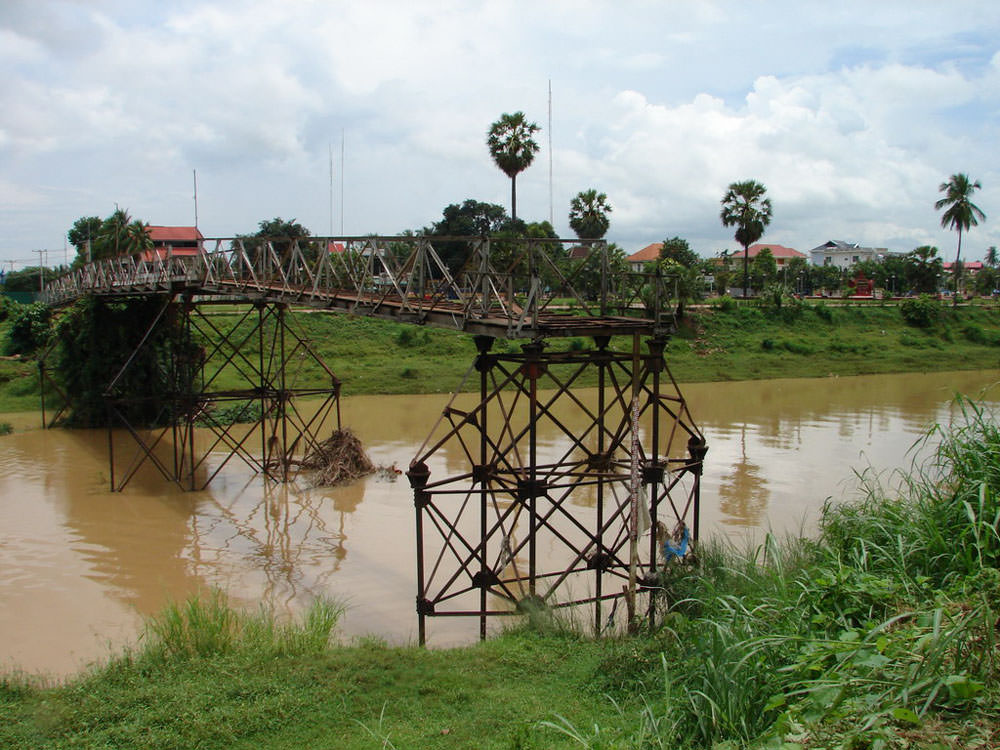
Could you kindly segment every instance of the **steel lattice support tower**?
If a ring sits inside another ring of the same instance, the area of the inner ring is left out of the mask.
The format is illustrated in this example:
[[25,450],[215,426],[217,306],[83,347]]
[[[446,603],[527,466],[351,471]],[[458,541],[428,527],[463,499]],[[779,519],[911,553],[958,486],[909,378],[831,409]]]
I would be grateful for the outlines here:
[[[635,335],[631,352],[611,350],[609,337],[596,337],[592,351],[547,352],[545,342],[526,342],[518,353],[492,353],[493,338],[476,337],[479,353],[472,368],[479,376],[479,394],[455,395],[407,472],[413,490],[416,514],[419,639],[425,643],[427,617],[450,616],[478,617],[481,637],[485,637],[488,617],[514,614],[539,606],[550,608],[592,603],[595,632],[601,632],[604,603],[648,590],[660,563],[658,557],[662,532],[685,526],[697,538],[700,480],[706,445],[664,360],[665,338],[649,338],[643,353]],[[596,388],[580,390],[580,383],[595,383]],[[654,616],[651,596],[647,615]]]
[[[109,416],[108,440],[111,490],[122,491],[143,466],[153,466],[162,477],[188,490],[204,489],[232,459],[240,460],[256,472],[284,482],[295,474],[299,459],[325,439],[320,433],[340,426],[339,401],[340,383],[286,313],[286,304],[264,301],[235,305],[236,312],[227,318],[205,314],[211,303],[169,295],[162,312],[151,324],[146,336],[108,385],[105,397]],[[161,366],[170,372],[164,380],[172,385],[168,392],[138,397],[121,389],[118,384],[141,355],[155,327],[169,325],[173,342]],[[330,380],[327,388],[297,387],[298,374],[306,368],[318,369]],[[157,413],[143,424],[136,424],[130,415],[138,411],[144,414]],[[299,407],[301,399],[315,399],[306,410]],[[222,418],[223,409],[229,412],[229,418]]]

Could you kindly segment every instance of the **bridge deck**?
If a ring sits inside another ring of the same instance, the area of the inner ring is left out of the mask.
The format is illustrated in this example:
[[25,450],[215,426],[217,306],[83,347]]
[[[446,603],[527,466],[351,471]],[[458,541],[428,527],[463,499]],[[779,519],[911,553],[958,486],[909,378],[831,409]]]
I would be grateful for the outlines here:
[[[444,263],[430,238],[320,238],[296,243],[243,239],[205,240],[202,247],[182,255],[166,250],[96,261],[49,283],[45,299],[56,306],[87,295],[122,298],[160,294],[185,295],[202,300],[267,301],[444,328],[500,338],[542,338],[582,336],[651,335],[669,327],[658,311],[651,319],[620,314],[649,306],[649,299],[669,301],[669,292],[659,275],[611,274],[605,243],[594,243],[585,258],[572,259],[564,248],[566,240],[506,240],[501,244],[485,238],[446,238],[470,249],[461,263]],[[318,248],[341,246],[340,252],[320,252]],[[498,257],[502,257],[502,270],[497,270]]]

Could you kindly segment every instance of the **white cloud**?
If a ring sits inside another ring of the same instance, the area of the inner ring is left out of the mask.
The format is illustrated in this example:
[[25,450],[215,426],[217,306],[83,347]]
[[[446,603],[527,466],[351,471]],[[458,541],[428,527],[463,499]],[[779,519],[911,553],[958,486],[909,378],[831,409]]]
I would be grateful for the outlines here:
[[[545,128],[535,165],[518,178],[520,214],[549,217],[548,140],[553,138],[556,228],[566,233],[569,198],[592,185],[607,193],[615,208],[610,236],[631,250],[673,233],[685,235],[704,253],[732,243],[718,221],[718,202],[728,182],[755,177],[766,184],[776,206],[769,239],[804,248],[833,237],[906,249],[917,240],[951,244],[932,208],[938,183],[953,171],[969,171],[986,185],[980,203],[989,215],[1000,194],[1000,165],[993,153],[1000,100],[1000,12],[991,4],[970,4],[965,15],[928,5],[846,3],[834,9],[779,2],[751,9],[742,3],[560,2],[544,3],[270,2],[251,0],[150,4],[50,1],[7,3],[0,11],[0,182],[38,200],[22,212],[15,203],[4,218],[7,234],[33,246],[61,243],[59,232],[81,213],[104,213],[116,200],[147,220],[167,223],[190,220],[190,169],[199,169],[205,229],[217,235],[248,231],[263,217],[293,215],[319,232],[329,228],[327,154],[346,132],[347,231],[391,232],[428,225],[446,204],[470,197],[507,204],[510,184],[490,162],[483,142],[488,124],[504,111],[522,110]],[[1000,245],[1000,223],[986,222],[969,241]],[[554,132],[547,132],[547,86],[554,87]],[[57,182],[71,192],[42,189]]]

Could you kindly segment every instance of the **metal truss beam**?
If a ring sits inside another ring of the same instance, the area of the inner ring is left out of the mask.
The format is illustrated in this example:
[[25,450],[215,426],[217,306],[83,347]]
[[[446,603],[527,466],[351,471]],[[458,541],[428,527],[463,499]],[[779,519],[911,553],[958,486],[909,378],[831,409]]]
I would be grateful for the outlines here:
[[606,242],[562,239],[404,236],[288,239],[230,238],[203,240],[193,254],[181,255],[169,250],[97,260],[48,283],[45,298],[51,305],[61,305],[85,295],[120,296],[185,293],[234,299],[271,301],[460,330],[475,334],[512,339],[664,333],[671,322],[660,310],[668,305],[673,281],[657,272],[638,274],[613,269]]

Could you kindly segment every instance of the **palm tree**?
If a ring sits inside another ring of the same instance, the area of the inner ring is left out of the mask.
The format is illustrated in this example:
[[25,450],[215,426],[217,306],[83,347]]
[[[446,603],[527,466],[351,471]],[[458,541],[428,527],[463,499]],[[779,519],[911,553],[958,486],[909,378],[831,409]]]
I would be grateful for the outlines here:
[[1000,262],[996,246],[991,246],[987,249],[986,256],[986,264],[992,268],[995,268]]
[[607,196],[604,192],[598,193],[594,188],[579,193],[571,200],[571,209],[569,215],[569,226],[577,235],[581,239],[601,239],[606,233],[611,223],[607,215],[613,211],[612,207],[607,201]]
[[504,113],[499,120],[493,123],[488,132],[487,144],[492,158],[496,164],[511,180],[511,219],[516,222],[516,175],[531,165],[539,146],[531,137],[541,129],[537,124],[527,122],[524,113],[519,111],[512,114]]
[[747,296],[749,277],[748,247],[761,238],[772,216],[772,208],[770,199],[766,197],[766,189],[762,184],[752,180],[730,183],[726,194],[721,201],[722,207],[720,218],[724,226],[736,226],[735,238],[744,248],[743,298]]
[[945,209],[941,219],[941,227],[958,230],[958,244],[955,263],[956,285],[956,305],[959,282],[962,232],[976,225],[986,217],[983,211],[971,201],[972,193],[982,187],[979,181],[971,181],[965,173],[952,174],[947,182],[941,183],[938,190],[946,195],[934,203],[936,210]]

